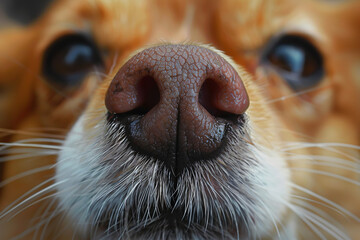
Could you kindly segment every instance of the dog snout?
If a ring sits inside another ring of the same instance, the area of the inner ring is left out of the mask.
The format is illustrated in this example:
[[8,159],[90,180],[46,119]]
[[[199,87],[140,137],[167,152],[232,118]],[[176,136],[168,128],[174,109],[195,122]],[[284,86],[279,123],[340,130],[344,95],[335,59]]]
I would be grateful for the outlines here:
[[109,121],[114,121],[122,125],[131,147],[135,151],[145,156],[152,157],[162,162],[175,173],[180,173],[184,168],[197,161],[210,159],[217,155],[226,141],[228,126],[234,124],[238,124],[238,120],[249,106],[249,99],[243,83],[239,75],[232,65],[217,53],[207,48],[193,45],[163,45],[143,50],[134,56],[121,67],[112,81],[106,94],[105,103],[109,113]]

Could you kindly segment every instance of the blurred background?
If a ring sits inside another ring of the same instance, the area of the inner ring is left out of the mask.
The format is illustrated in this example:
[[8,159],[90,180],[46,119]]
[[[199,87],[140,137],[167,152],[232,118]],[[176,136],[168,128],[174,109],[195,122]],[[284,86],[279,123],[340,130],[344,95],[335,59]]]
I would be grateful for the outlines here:
[[0,28],[3,28],[13,24],[19,24],[26,25],[37,19],[46,8],[52,0],[0,0]]

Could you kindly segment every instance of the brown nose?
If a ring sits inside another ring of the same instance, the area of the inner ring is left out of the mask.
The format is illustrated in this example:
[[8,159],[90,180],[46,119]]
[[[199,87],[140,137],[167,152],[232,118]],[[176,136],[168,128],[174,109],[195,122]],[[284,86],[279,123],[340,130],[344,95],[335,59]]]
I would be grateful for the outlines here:
[[237,123],[239,118],[247,109],[249,102],[245,88],[237,72],[226,60],[212,50],[202,47],[191,45],[163,45],[144,50],[137,54],[122,66],[111,83],[106,96],[106,106],[109,112],[109,119],[117,121],[124,126],[126,135],[134,151],[164,162],[166,166],[176,173],[181,172],[184,168],[197,161],[212,159],[219,155],[226,142],[228,127]]

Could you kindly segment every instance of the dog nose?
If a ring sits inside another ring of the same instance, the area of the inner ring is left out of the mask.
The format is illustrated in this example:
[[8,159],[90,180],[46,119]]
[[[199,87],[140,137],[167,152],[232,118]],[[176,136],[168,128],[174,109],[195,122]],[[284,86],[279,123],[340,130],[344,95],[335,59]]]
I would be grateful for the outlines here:
[[229,126],[237,123],[239,118],[249,106],[249,99],[241,78],[231,64],[214,51],[204,47],[189,45],[161,45],[144,50],[136,54],[121,67],[112,81],[107,91],[105,102],[109,115],[108,121],[115,121],[122,126],[130,146],[135,152],[162,162],[172,171],[178,174],[186,167],[196,162],[214,159],[225,146]]

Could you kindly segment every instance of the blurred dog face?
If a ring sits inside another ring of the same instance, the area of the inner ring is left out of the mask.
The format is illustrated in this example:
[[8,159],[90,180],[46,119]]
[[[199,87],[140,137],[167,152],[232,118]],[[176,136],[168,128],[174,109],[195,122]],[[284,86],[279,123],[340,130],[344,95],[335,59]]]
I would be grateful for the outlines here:
[[[0,73],[1,109],[0,123],[3,128],[18,130],[8,144],[17,148],[4,158],[3,173],[0,208],[1,229],[7,229],[5,236],[49,236],[110,239],[127,238],[181,238],[208,239],[231,238],[252,239],[256,238],[285,239],[324,237],[347,238],[324,211],[341,221],[341,216],[334,209],[352,219],[345,227],[355,236],[359,222],[358,155],[360,112],[358,108],[360,85],[360,47],[358,43],[360,18],[356,11],[360,6],[356,1],[337,2],[276,0],[266,1],[245,1],[237,0],[211,1],[193,0],[113,1],[109,0],[79,1],[64,1],[54,4],[41,20],[29,28],[5,32],[0,39],[1,61]],[[47,133],[54,128],[66,130],[66,140],[55,139]],[[23,140],[29,129],[40,131],[33,139]],[[34,151],[25,150],[21,147],[40,147],[44,149]],[[36,213],[40,220],[30,223]]]

